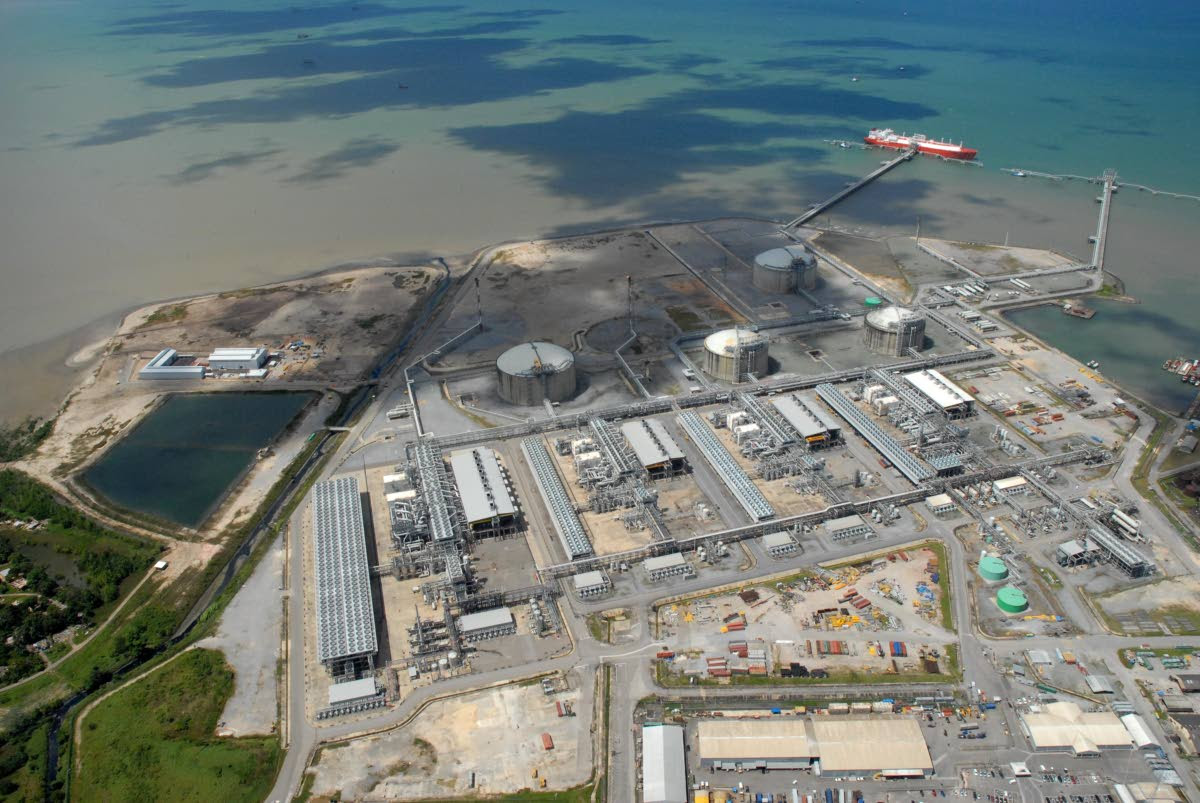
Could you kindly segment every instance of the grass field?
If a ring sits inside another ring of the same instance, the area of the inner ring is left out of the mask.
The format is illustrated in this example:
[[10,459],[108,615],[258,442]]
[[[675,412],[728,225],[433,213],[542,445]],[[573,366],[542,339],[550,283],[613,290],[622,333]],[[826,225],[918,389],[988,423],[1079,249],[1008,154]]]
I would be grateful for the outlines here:
[[98,704],[83,720],[80,769],[73,779],[71,798],[80,801],[259,801],[270,791],[282,754],[278,742],[274,737],[225,739],[213,735],[225,703],[233,692],[234,675],[219,651],[194,649]]

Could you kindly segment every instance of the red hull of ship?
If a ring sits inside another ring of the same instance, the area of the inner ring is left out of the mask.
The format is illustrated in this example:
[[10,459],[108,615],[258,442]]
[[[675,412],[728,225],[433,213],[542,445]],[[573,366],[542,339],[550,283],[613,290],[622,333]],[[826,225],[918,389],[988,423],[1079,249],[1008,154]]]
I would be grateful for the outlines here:
[[[966,148],[951,149],[948,148],[944,150],[928,143],[915,143],[917,151],[924,154],[941,156],[945,158],[967,160],[972,160],[977,156],[978,150]],[[864,142],[875,146],[902,150],[906,150],[913,146],[898,143],[874,139],[870,137],[864,137]]]

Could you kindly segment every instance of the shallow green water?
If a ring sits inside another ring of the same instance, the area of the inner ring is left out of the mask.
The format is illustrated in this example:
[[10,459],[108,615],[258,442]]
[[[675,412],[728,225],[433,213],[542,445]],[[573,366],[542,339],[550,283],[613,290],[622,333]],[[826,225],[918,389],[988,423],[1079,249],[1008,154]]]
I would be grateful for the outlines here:
[[200,525],[244,470],[254,461],[257,450],[269,443],[294,419],[312,397],[307,393],[217,393],[209,394],[172,395],[85,473],[86,483],[120,507],[190,527]]

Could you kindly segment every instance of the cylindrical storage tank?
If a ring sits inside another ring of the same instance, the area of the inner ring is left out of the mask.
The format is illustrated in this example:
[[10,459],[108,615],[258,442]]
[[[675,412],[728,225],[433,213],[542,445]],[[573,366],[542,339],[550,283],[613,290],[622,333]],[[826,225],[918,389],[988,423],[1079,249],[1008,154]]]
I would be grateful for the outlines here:
[[705,372],[717,379],[734,383],[746,380],[751,373],[760,378],[767,376],[769,362],[767,337],[761,333],[737,329],[728,329],[711,334],[704,340],[705,362]]
[[884,299],[874,296],[869,296],[864,301],[864,306],[869,310],[877,309],[885,305]]
[[883,306],[867,312],[864,330],[864,340],[869,349],[878,354],[892,356],[905,356],[910,348],[921,350],[924,345],[926,323],[924,316],[908,308],[897,306]]
[[541,404],[545,401],[557,402],[572,398],[576,389],[576,376],[574,355],[566,349],[548,342],[536,341],[515,346],[506,351],[497,359],[496,365],[499,397],[512,404],[530,406]]
[[998,606],[1002,611],[1015,614],[1022,613],[1028,610],[1028,601],[1024,592],[1012,585],[1001,588],[997,595],[996,600]]
[[769,250],[758,254],[755,258],[752,271],[752,285],[758,289],[773,293],[791,293],[798,287],[813,289],[816,283],[816,259],[801,246],[788,246]]
[[984,556],[980,561],[978,570],[981,577],[988,582],[998,582],[1007,579],[1009,572],[1007,567],[1003,560],[994,556]]

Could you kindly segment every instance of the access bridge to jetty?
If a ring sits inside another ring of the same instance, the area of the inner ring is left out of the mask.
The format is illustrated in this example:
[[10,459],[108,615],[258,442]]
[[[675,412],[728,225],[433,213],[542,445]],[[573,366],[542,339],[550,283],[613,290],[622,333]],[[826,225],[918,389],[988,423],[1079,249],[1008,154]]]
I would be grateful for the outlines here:
[[916,154],[915,150],[909,149],[890,161],[885,162],[879,167],[858,181],[846,187],[825,201],[812,208],[785,224],[784,229],[789,229],[799,226],[816,217],[844,199],[902,163],[911,160]]

